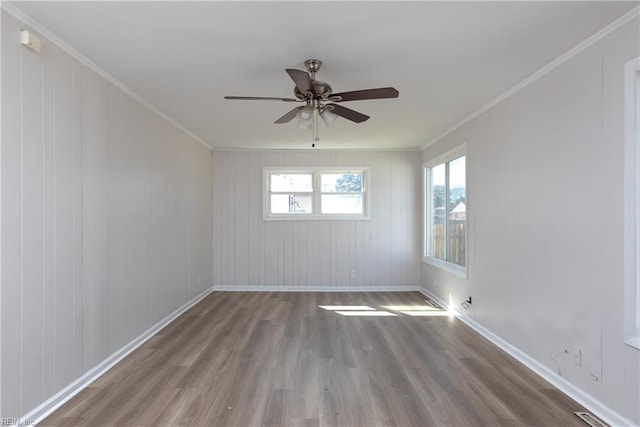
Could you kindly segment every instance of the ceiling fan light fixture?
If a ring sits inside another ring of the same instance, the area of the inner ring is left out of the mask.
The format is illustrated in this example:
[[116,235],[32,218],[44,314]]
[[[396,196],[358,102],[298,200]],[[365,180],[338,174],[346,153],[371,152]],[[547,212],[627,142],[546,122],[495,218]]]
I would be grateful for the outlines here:
[[298,121],[298,127],[305,130],[311,130],[312,128],[312,124],[311,120],[307,120],[309,121]]
[[307,130],[311,130],[313,125],[312,120],[310,114],[309,116],[301,110],[302,111],[299,111],[296,117],[297,119],[297,123],[298,127]]
[[298,113],[297,118],[300,120],[306,121],[311,120],[313,112],[313,111],[309,106],[302,108]]
[[307,106],[300,109],[296,115],[298,127],[308,130],[312,129],[312,125],[313,109]]
[[338,117],[339,116],[333,113],[327,108],[323,108],[321,112],[320,111],[320,116],[324,122],[327,127],[331,126],[331,125]]

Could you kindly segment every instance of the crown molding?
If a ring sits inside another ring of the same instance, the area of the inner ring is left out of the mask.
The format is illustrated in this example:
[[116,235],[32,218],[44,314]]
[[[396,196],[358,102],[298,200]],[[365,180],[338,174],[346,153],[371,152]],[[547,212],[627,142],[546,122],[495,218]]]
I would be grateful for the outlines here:
[[640,15],[640,6],[637,6],[631,10],[571,49],[551,62],[541,69],[474,112],[469,115],[432,139],[420,148],[421,151],[431,146],[503,101],[507,99],[529,85],[594,44]]
[[146,108],[166,121],[208,149],[213,150],[212,146],[196,135],[181,124],[167,115],[128,87],[111,74],[83,55],[45,27],[12,4],[5,1],[0,1],[0,8],[15,18],[22,23],[28,26],[53,43],[72,57],[109,82]]
[[301,149],[293,148],[243,148],[221,147],[214,147],[212,150],[216,152],[294,152],[299,153],[310,152],[421,152],[420,148],[413,147],[401,148],[343,148],[305,148]]

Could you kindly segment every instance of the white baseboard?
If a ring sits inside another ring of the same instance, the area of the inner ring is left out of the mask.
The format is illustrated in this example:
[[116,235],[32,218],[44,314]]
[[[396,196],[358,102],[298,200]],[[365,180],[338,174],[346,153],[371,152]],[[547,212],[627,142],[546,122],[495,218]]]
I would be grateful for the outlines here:
[[371,286],[367,287],[355,286],[258,286],[238,286],[218,285],[213,287],[213,292],[222,291],[255,292],[398,292],[419,291],[418,287],[413,285],[393,286]]
[[166,326],[182,314],[188,310],[212,292],[213,288],[208,288],[188,302],[183,305],[126,345],[117,351],[50,398],[19,419],[31,422],[37,425],[52,413],[105,373],[115,365]]
[[432,299],[443,307],[448,307],[448,309],[454,311],[456,317],[461,321],[517,360],[564,393],[586,408],[604,421],[612,426],[635,426],[633,422],[609,408],[600,401],[577,387],[558,375],[547,367],[512,345],[478,323],[474,320],[458,312],[437,296],[433,294],[428,290],[421,287],[417,290],[424,295]]

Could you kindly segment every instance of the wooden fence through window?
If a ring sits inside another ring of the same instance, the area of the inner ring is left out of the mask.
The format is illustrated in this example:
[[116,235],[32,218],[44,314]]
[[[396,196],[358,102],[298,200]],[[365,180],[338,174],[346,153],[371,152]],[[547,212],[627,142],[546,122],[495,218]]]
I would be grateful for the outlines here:
[[445,259],[445,224],[434,224],[433,229],[432,256],[436,258],[449,261],[462,266],[466,265],[466,233],[465,231],[466,225],[464,221],[450,221],[449,227],[450,235],[448,246],[448,253]]

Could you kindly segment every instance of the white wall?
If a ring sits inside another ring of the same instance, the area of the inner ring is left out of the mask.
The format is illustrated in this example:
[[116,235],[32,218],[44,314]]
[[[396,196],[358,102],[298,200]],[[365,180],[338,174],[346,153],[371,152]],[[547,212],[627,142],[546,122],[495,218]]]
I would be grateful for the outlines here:
[[[420,229],[419,218],[420,156],[415,152],[388,152],[311,150],[307,151],[214,151],[214,250],[213,254],[214,286],[291,286],[304,287],[359,286],[364,287],[418,285],[420,280]],[[341,165],[370,166],[371,220],[264,221],[262,217],[263,166],[337,166]],[[353,269],[357,277],[350,277]]]
[[[640,351],[623,344],[623,235],[624,63],[640,53],[638,18],[630,22],[423,151],[423,161],[432,158],[463,141],[468,143],[469,280],[465,281],[426,264],[422,268],[422,286],[457,307],[476,322],[553,371],[557,368],[549,354],[573,346],[582,348],[582,367],[575,366],[567,354],[557,357],[563,378],[634,423],[640,423]],[[470,294],[473,298],[472,308],[465,312],[459,305]]]
[[24,415],[211,285],[211,151],[162,119],[44,38],[39,55],[19,45],[20,30],[26,27],[2,10],[2,26],[1,265],[1,330],[0,373],[1,377],[0,418]]

